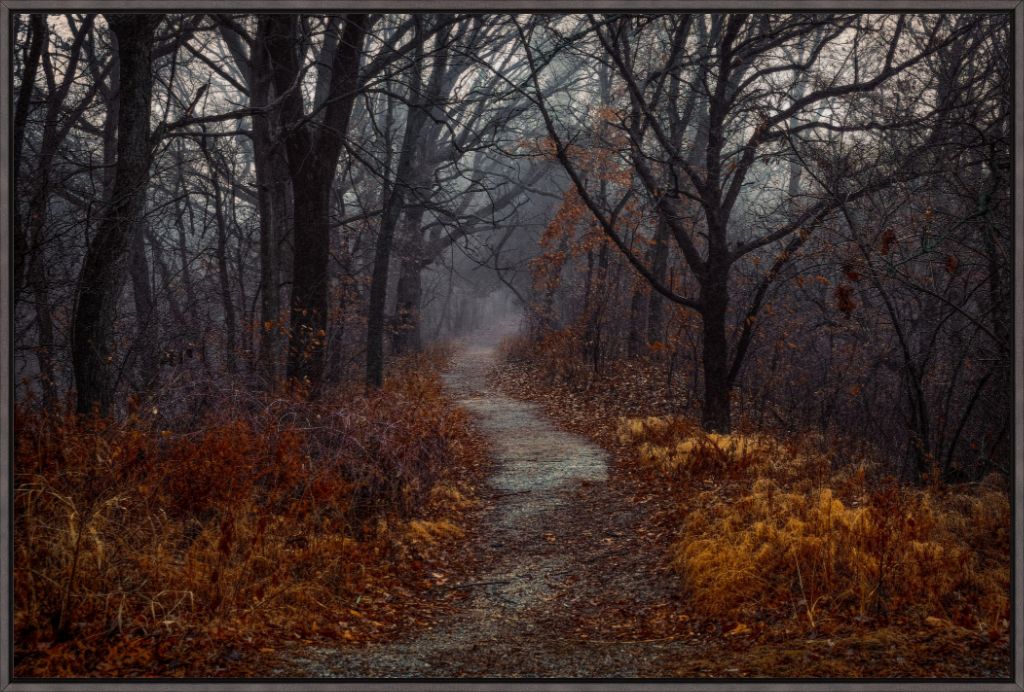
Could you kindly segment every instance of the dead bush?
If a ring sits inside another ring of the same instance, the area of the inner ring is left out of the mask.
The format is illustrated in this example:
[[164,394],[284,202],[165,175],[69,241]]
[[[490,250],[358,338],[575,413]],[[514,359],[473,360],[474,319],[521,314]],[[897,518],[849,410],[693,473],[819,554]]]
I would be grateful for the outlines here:
[[154,410],[137,412],[119,422],[17,409],[15,430],[14,615],[17,672],[22,675],[77,675],[146,668],[154,663],[154,647],[170,647],[180,659],[203,638],[284,628],[291,632],[344,633],[350,607],[394,570],[392,545],[436,522],[430,540],[458,536],[457,518],[467,503],[466,466],[481,453],[466,417],[444,396],[438,375],[412,367],[391,379],[383,391],[369,396],[346,392],[311,403],[295,397],[265,397],[259,406],[238,404],[228,395],[219,407],[211,407],[196,428],[177,427]]
[[825,620],[850,622],[906,614],[999,633],[1008,626],[1010,506],[1006,490],[993,480],[977,486],[914,488],[898,486],[894,481],[877,482],[867,465],[847,465],[833,472],[829,460],[799,438],[780,440],[763,435],[705,435],[694,423],[674,416],[620,420],[619,442],[632,448],[635,459],[678,484],[689,512],[672,550],[674,563],[697,610],[705,616],[743,620],[774,613],[791,613],[815,628]]

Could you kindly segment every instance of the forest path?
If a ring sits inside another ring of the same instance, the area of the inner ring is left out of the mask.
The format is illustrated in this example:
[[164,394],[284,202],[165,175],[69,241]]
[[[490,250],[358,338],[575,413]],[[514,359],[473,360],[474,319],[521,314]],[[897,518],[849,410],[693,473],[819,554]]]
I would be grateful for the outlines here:
[[483,556],[483,570],[459,587],[469,592],[454,614],[432,627],[392,642],[320,652],[304,666],[310,675],[332,677],[638,677],[657,675],[662,655],[679,649],[678,641],[601,641],[612,625],[606,616],[609,606],[636,614],[639,605],[667,597],[654,592],[660,581],[628,557],[634,550],[627,537],[637,530],[638,513],[625,497],[608,487],[609,454],[586,438],[558,429],[536,405],[505,396],[488,385],[488,374],[496,364],[497,332],[461,349],[444,381],[461,406],[472,413],[479,430],[488,438],[495,466],[489,481],[491,498],[473,549]]

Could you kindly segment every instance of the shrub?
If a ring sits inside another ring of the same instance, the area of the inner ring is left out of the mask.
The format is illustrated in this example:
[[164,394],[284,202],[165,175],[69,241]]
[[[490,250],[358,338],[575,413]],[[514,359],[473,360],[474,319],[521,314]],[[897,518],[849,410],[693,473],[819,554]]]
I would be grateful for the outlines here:
[[[832,472],[830,462],[804,439],[778,440],[762,435],[705,435],[693,423],[675,417],[620,420],[619,443],[630,445],[636,460],[688,488],[683,501],[688,512],[672,551],[673,562],[696,609],[705,616],[741,620],[771,613],[795,613],[813,628],[826,619],[851,621],[871,617],[886,619],[899,613],[998,632],[1008,627],[1010,506],[1006,490],[993,479],[976,487],[903,488],[892,481],[868,482],[869,468],[849,465]],[[695,492],[693,481],[715,477],[710,490]]]
[[265,398],[242,406],[226,395],[221,406],[210,408],[194,431],[160,418],[157,411],[138,411],[118,422],[17,409],[15,434],[14,619],[18,674],[49,675],[146,671],[153,665],[153,642],[178,648],[179,660],[191,637],[232,637],[234,632],[286,627],[290,633],[348,631],[344,621],[350,606],[392,570],[405,535],[427,520],[446,522],[431,538],[458,537],[451,520],[467,505],[466,468],[481,452],[466,416],[445,398],[438,375],[409,371],[391,379],[384,391],[368,396],[346,393],[311,403],[296,397]]
[[514,362],[518,361],[529,362],[539,368],[549,384],[564,383],[570,385],[576,385],[588,381],[593,373],[586,361],[580,354],[580,327],[570,326],[560,330],[546,331],[537,337],[521,336],[511,338],[503,345],[504,355]]
[[619,444],[632,446],[636,458],[642,463],[664,474],[681,480],[710,477],[720,480],[755,477],[759,475],[768,475],[772,477],[806,477],[811,474],[819,474],[829,465],[824,457],[814,454],[797,440],[785,442],[764,434],[730,434],[706,433],[694,422],[679,415],[641,418],[626,418],[619,421]]

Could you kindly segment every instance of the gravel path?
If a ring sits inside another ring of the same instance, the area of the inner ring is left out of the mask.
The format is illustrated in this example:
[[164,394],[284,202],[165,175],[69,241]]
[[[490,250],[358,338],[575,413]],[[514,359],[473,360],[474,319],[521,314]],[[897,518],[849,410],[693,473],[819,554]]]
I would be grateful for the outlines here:
[[390,643],[312,652],[307,662],[298,664],[313,676],[358,678],[375,677],[633,677],[652,674],[653,661],[667,644],[619,644],[581,639],[578,630],[579,615],[612,593],[623,604],[645,588],[634,571],[617,569],[622,547],[614,542],[634,529],[635,515],[619,498],[617,511],[604,496],[608,488],[608,454],[590,441],[554,427],[537,406],[508,397],[487,386],[488,373],[495,365],[494,335],[491,341],[464,348],[446,378],[446,386],[474,416],[478,428],[489,438],[496,469],[489,480],[492,502],[484,517],[477,550],[486,556],[486,568],[460,587],[470,592],[453,615],[436,626]]
[[[445,679],[450,678],[554,678],[615,679],[791,675],[903,675],[906,662],[901,658],[890,664],[873,639],[861,633],[838,640],[811,635],[753,642],[727,631],[734,623],[690,622],[678,577],[667,560],[666,540],[675,520],[660,526],[658,503],[620,467],[612,467],[607,453],[587,439],[556,427],[540,407],[503,394],[489,382],[497,361],[497,333],[460,351],[445,383],[488,440],[494,462],[480,522],[465,548],[475,564],[459,574],[460,582],[443,586],[451,609],[437,621],[390,642],[308,649],[273,674],[292,677]],[[928,670],[949,653],[942,641],[929,644],[935,633],[926,631],[919,659],[908,671]],[[992,666],[984,658],[962,670],[952,664],[949,675],[995,676],[1005,652],[997,651]]]

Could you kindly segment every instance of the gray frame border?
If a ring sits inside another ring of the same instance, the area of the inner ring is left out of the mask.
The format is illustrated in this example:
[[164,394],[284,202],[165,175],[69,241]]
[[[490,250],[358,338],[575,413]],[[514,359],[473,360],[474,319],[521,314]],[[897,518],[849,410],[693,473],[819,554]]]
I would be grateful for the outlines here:
[[[1024,550],[1020,547],[1024,532],[1024,332],[1024,0],[787,0],[560,0],[549,9],[543,0],[177,0],[0,0],[0,43],[6,44],[13,13],[21,11],[184,10],[221,9],[230,5],[245,10],[297,11],[310,9],[424,11],[475,10],[494,12],[560,12],[614,10],[659,11],[799,10],[834,9],[889,12],[898,11],[1012,11],[1014,72],[1014,386],[1014,535],[1017,539],[1012,565],[1013,585],[1013,681],[900,682],[896,679],[851,681],[808,680],[779,682],[731,679],[711,681],[577,682],[535,680],[482,682],[398,680],[361,681],[289,679],[246,682],[230,680],[164,681],[126,680],[14,681],[5,664],[12,659],[10,577],[9,566],[0,567],[0,692],[43,692],[57,688],[70,691],[142,687],[153,692],[184,690],[215,690],[226,692],[300,691],[312,687],[330,691],[414,689],[430,692],[459,688],[484,692],[503,692],[507,690],[548,690],[555,692],[584,689],[655,692],[678,690],[717,692],[752,690],[771,692],[880,689],[910,692],[976,690],[988,692],[1024,692]],[[11,54],[5,49],[0,50],[0,86],[5,100],[0,106],[0,375],[0,565],[11,552],[11,405],[13,393],[10,368],[11,344],[9,228],[11,191],[9,178],[10,130],[7,87],[11,84]]]

